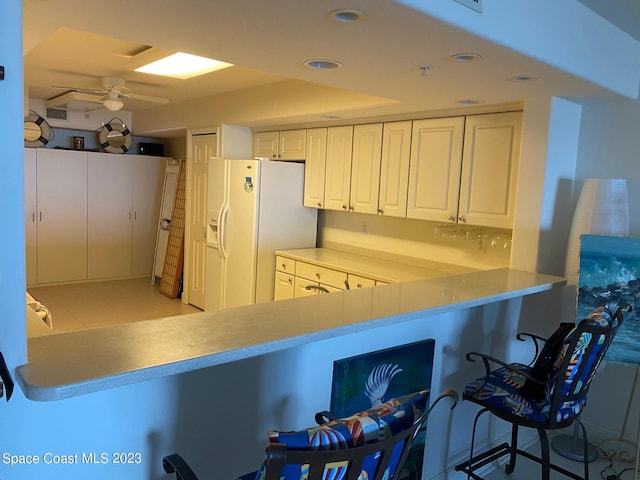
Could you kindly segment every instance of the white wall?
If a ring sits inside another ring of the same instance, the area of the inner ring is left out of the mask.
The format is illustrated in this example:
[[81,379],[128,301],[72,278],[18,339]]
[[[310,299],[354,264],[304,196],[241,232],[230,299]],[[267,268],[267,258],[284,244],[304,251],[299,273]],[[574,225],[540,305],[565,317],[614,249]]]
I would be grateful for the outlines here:
[[[629,201],[630,236],[640,236],[640,136],[637,129],[640,124],[640,101],[620,101],[618,102],[589,102],[583,108],[583,118],[581,127],[576,174],[576,186],[573,198],[574,204],[585,178],[627,178]],[[589,403],[584,412],[582,418],[591,427],[591,431],[599,438],[616,438],[621,435],[635,442],[637,432],[640,397],[637,385],[633,392],[634,379],[638,373],[638,367],[610,363],[603,372],[599,373],[590,392]],[[625,426],[624,422],[626,411],[630,412]],[[630,400],[632,404],[628,410]]]

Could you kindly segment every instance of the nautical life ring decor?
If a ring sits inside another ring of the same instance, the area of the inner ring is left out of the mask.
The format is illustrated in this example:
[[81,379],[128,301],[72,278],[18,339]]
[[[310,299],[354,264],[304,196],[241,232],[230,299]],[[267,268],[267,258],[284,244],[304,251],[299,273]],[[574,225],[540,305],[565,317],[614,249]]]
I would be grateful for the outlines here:
[[32,111],[24,118],[24,137],[25,147],[34,148],[43,148],[53,137],[53,133],[51,128],[44,118]]
[[100,147],[109,153],[113,153],[122,154],[127,152],[131,146],[132,141],[132,137],[131,133],[125,124],[121,122],[111,121],[111,122],[101,127],[98,133]]

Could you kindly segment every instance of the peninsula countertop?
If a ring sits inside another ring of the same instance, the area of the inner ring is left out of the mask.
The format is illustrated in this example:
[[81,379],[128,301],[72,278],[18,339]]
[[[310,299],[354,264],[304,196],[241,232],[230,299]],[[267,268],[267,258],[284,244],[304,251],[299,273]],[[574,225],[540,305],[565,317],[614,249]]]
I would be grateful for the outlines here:
[[40,401],[53,401],[162,377],[178,374],[278,351],[312,342],[420,318],[427,322],[432,315],[469,308],[545,291],[566,284],[565,278],[504,268],[440,277],[365,289],[272,302],[211,312],[190,314],[33,338],[28,340],[28,364],[16,368],[17,380],[27,398]]

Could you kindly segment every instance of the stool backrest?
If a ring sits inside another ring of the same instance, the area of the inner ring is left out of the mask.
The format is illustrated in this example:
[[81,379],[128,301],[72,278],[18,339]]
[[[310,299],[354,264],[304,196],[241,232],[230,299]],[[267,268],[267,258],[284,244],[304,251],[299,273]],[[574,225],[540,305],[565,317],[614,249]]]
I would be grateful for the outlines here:
[[[298,480],[302,478],[309,480],[396,480],[408,456],[412,443],[424,425],[432,408],[446,395],[452,398],[455,406],[457,395],[454,391],[444,392],[427,410],[429,391],[422,391],[390,402],[345,419],[341,419],[301,432],[283,432],[277,439],[285,439],[289,444],[275,440],[275,436],[270,434],[271,440],[266,449],[266,458],[255,480]],[[308,446],[295,448],[295,444],[301,437]],[[394,425],[393,417],[399,419],[400,423]]]
[[568,334],[554,364],[554,369],[547,383],[549,416],[551,423],[560,423],[580,413],[586,402],[587,394],[592,380],[623,321],[622,308],[631,308],[627,306],[619,307],[613,302],[597,309],[579,323],[573,331]]

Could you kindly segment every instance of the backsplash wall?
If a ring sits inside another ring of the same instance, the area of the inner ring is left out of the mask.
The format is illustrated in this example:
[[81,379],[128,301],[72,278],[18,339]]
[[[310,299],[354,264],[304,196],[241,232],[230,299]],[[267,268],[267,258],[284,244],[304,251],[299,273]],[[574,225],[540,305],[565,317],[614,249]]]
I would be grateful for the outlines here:
[[509,267],[511,250],[511,231],[481,227],[440,223],[418,220],[324,210],[319,210],[319,225],[318,246],[350,250],[364,249],[388,257],[402,256],[413,259],[455,264],[478,269],[488,269]]

